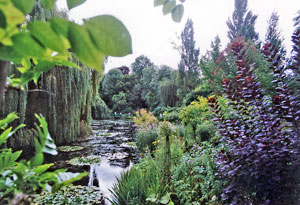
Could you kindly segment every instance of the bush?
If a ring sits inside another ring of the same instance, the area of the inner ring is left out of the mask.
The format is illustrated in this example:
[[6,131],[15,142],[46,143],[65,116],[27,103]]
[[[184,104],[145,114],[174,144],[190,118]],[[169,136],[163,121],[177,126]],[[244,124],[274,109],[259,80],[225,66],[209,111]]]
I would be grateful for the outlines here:
[[167,109],[167,107],[163,106],[157,106],[153,111],[153,113],[157,118],[161,116],[159,115],[162,115],[164,111],[165,112]]
[[158,120],[155,117],[152,112],[147,112],[147,110],[145,109],[141,109],[136,112],[136,116],[132,118],[134,119],[133,120],[135,124],[135,126],[139,129],[150,129],[158,124]]
[[155,160],[150,157],[146,157],[138,165],[134,165],[130,170],[126,172],[121,174],[121,176],[117,179],[117,183],[113,185],[112,189],[110,191],[112,194],[112,199],[110,200],[113,205],[125,204],[132,205],[140,205],[149,204],[147,199],[152,193],[156,193],[158,197],[163,196],[166,192],[166,187],[162,186],[160,174],[159,169]]
[[203,97],[207,98],[212,92],[212,90],[208,84],[209,83],[204,83],[196,88],[186,95],[186,96],[183,101],[183,105],[187,106],[191,104],[193,101],[197,101],[197,100],[200,96]]
[[116,184],[113,185],[112,189],[110,189],[110,191],[112,195],[112,199],[108,199],[112,204],[113,205],[126,204],[130,205],[141,204],[139,205],[145,204],[147,196],[147,192],[146,185],[144,181],[144,178],[142,174],[136,167],[132,167],[130,170],[123,173],[121,175],[117,180]]
[[139,152],[144,153],[148,151],[153,152],[155,148],[155,146],[153,143],[157,140],[158,136],[158,129],[157,127],[153,127],[150,129],[143,129],[138,131],[135,135],[135,140],[137,147],[139,151]]
[[138,150],[142,153],[144,153],[148,151],[153,152],[153,151],[155,147],[153,143],[157,138],[158,134],[158,121],[153,115],[151,112],[148,112],[144,109],[140,109],[142,110],[137,111],[135,117],[133,117],[133,120],[137,129],[137,133],[135,135],[135,139],[137,146]]
[[209,102],[215,110],[217,117],[215,118],[218,123],[218,129],[225,147],[219,153],[217,157],[217,161],[219,165],[218,175],[228,180],[229,184],[224,190],[222,196],[224,200],[234,204],[298,204],[299,182],[299,178],[296,173],[299,171],[300,145],[299,139],[300,137],[299,126],[300,112],[296,109],[299,104],[291,94],[288,89],[288,81],[285,76],[284,69],[280,61],[280,56],[274,55],[269,46],[264,46],[264,52],[267,55],[268,61],[273,63],[269,66],[274,72],[274,81],[277,85],[276,90],[277,94],[271,99],[264,95],[258,82],[253,72],[254,68],[250,66],[245,55],[244,44],[239,41],[235,41],[232,45],[231,50],[235,57],[238,70],[237,75],[232,83],[229,79],[223,79],[223,86],[227,96],[232,112],[231,117],[225,115],[220,107],[216,102],[216,98],[209,98]]
[[209,142],[204,142],[200,144],[194,144],[189,153],[184,154],[181,159],[178,165],[173,168],[172,184],[175,192],[181,204],[220,204],[220,195],[224,186],[223,182],[217,179],[215,175],[217,170],[217,167],[214,161],[217,151]]
[[211,137],[214,136],[215,128],[211,120],[213,117],[212,112],[210,112],[210,109],[206,98],[202,97],[198,97],[198,99],[197,100],[192,102],[191,104],[180,111],[179,118],[181,122],[185,127],[186,131],[185,136],[186,148],[191,146],[196,142],[200,143],[199,142],[207,140],[210,140]]
[[168,121],[174,123],[178,123],[179,121],[179,113],[181,108],[168,108],[163,112],[162,119],[163,120]]
[[128,172],[123,174],[118,180],[111,191],[113,194],[112,204],[167,204],[172,202],[174,194],[172,194],[170,187],[171,174],[170,173],[171,167],[175,167],[179,160],[182,154],[182,146],[180,142],[180,138],[177,134],[177,128],[173,126],[168,122],[163,122],[154,130],[140,130],[139,133],[143,131],[148,132],[153,131],[153,135],[158,135],[157,140],[150,144],[154,145],[153,151],[146,153],[144,158]]

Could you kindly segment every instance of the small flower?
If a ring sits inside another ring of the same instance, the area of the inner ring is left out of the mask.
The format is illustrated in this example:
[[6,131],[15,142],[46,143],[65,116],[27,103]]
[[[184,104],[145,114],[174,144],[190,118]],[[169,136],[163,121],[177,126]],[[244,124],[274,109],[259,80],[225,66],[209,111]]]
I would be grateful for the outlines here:
[[189,164],[191,161],[192,160],[188,160]]

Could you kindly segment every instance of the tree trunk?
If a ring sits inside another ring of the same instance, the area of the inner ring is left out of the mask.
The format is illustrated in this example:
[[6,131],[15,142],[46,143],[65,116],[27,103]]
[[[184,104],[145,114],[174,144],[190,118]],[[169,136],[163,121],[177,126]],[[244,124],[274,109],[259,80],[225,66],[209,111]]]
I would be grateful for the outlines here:
[[2,105],[3,99],[5,90],[6,80],[8,73],[9,66],[9,62],[8,61],[4,61],[0,60],[0,108]]

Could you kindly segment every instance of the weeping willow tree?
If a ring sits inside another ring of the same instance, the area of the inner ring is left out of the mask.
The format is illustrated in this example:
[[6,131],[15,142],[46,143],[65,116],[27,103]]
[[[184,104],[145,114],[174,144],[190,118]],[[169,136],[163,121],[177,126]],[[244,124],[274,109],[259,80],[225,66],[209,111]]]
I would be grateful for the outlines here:
[[[82,70],[66,67],[56,66],[48,72],[42,74],[37,83],[29,82],[24,90],[18,89],[8,89],[6,92],[4,102],[1,108],[0,115],[5,116],[11,112],[15,112],[20,116],[19,120],[14,122],[17,124],[24,123],[28,125],[24,128],[19,130],[15,135],[10,138],[8,145],[15,149],[30,147],[34,146],[33,137],[37,134],[33,129],[35,121],[33,115],[36,113],[42,113],[47,119],[50,133],[56,144],[62,144],[71,142],[82,136],[89,134],[90,130],[89,125],[91,121],[91,104],[93,96],[93,85],[97,84],[98,76],[89,69],[85,67],[75,58],[72,59]],[[49,11],[43,8],[39,0],[37,0],[34,10],[28,17],[28,21],[35,20],[47,21],[51,17],[61,17],[68,18],[66,11],[59,11],[55,8]],[[11,65],[9,71],[9,76],[14,75],[18,77],[19,73],[15,65]],[[98,89],[94,85],[94,90]]]
[[159,88],[159,93],[160,101],[163,106],[169,106],[173,107],[177,105],[176,104],[178,100],[178,98],[176,94],[177,92],[177,86],[175,81],[171,79],[166,79],[160,83]]

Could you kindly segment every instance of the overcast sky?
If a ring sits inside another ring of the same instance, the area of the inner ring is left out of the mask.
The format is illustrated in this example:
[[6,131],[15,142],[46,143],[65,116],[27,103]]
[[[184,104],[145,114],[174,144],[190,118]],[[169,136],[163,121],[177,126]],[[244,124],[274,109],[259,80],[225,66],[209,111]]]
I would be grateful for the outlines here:
[[[229,17],[231,17],[234,9],[234,0],[187,0],[184,4],[185,9],[184,16],[180,24],[172,21],[170,15],[164,16],[162,13],[162,7],[153,7],[153,0],[87,0],[85,3],[75,8],[70,11],[71,18],[78,22],[83,18],[87,18],[103,14],[108,14],[113,15],[122,21],[128,29],[132,37],[133,49],[133,54],[120,58],[116,58],[110,57],[106,66],[106,70],[124,65],[129,66],[133,62],[136,57],[143,54],[150,58],[156,65],[160,65],[164,64],[176,68],[180,60],[180,55],[173,47],[172,42],[176,42],[179,46],[180,42],[179,36],[188,18],[191,18],[194,24],[196,46],[200,48],[200,55],[204,55],[210,47],[211,42],[217,34],[220,36],[223,49],[227,45],[228,41],[227,34],[228,29],[226,23]],[[267,25],[267,21],[270,17],[273,11],[277,11],[280,15],[279,26],[285,38],[285,44],[290,52],[291,46],[290,40],[294,29],[292,20],[300,9],[300,0],[248,0],[248,9],[258,16],[255,30],[259,32],[260,39],[264,39]],[[58,4],[59,8],[66,7],[65,0],[58,0]]]

